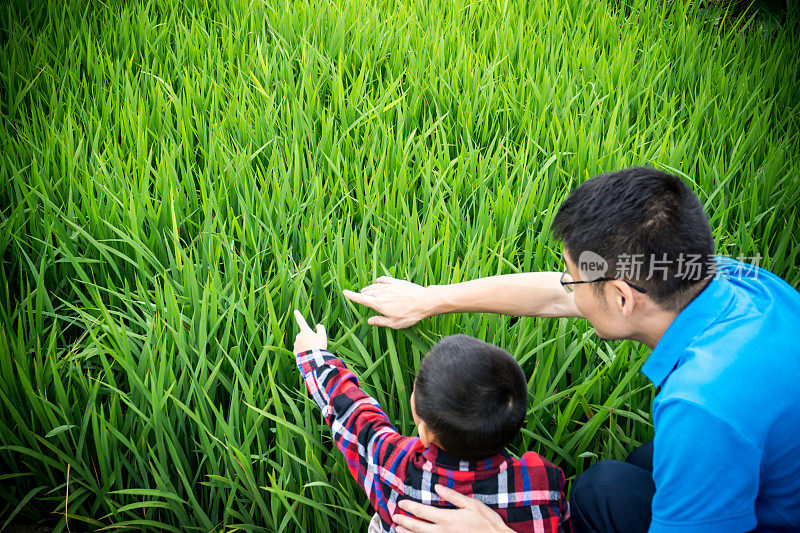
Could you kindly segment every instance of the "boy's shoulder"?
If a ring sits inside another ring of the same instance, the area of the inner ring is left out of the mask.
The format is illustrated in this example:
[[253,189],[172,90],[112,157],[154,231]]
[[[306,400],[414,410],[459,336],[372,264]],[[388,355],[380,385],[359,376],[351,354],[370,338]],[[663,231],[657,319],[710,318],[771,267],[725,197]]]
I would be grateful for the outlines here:
[[561,471],[561,469],[543,456],[533,451],[526,451],[518,458],[514,458],[515,461],[527,467],[539,468],[542,467],[554,469]]
[[410,454],[409,468],[406,472],[407,480],[412,485],[418,484],[420,489],[429,484],[432,490],[433,482],[449,486],[462,493],[469,494],[510,493],[522,504],[539,504],[560,500],[564,485],[564,475],[562,470],[544,457],[535,452],[526,452],[518,457],[505,450],[492,457],[477,461],[460,461],[443,453],[434,447],[426,448],[415,438],[407,444],[415,446],[414,453]]
[[550,492],[556,492],[547,499],[559,499],[558,491],[562,491],[565,483],[563,470],[544,457],[534,451],[529,451],[522,454],[516,461],[532,483],[532,490],[546,490]]

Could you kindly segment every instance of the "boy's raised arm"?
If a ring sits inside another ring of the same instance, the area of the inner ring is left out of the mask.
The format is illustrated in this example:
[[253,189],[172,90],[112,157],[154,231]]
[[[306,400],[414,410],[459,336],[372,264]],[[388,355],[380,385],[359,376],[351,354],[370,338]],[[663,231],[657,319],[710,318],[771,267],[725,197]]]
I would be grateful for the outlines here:
[[[327,351],[327,341],[324,326],[318,324],[315,333],[306,323],[299,311],[294,311],[295,317],[300,329],[294,344],[296,363],[311,395],[331,429],[336,446],[344,454],[349,471],[365,491],[373,506],[387,523],[391,523],[391,514],[397,511],[395,507],[389,508],[379,499],[382,494],[382,473],[392,469],[405,468],[405,457],[418,440],[400,435],[375,400],[360,389],[357,376],[351,371],[331,352]],[[382,464],[387,455],[391,455],[392,467]]]
[[484,312],[520,316],[561,317],[583,317],[575,304],[573,296],[565,291],[560,283],[561,272],[531,272],[487,277],[449,285],[433,285],[425,287],[403,280],[382,276],[373,284],[363,288],[360,292],[343,291],[343,295],[352,301],[371,308],[380,314],[367,319],[369,324],[399,329],[409,327],[421,320],[434,315],[461,312]]

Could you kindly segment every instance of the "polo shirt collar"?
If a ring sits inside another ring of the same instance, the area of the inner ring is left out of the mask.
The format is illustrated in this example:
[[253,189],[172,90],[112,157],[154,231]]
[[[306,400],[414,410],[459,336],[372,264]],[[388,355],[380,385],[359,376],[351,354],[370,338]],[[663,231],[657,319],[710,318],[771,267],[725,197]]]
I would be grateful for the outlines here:
[[651,380],[655,387],[661,387],[667,378],[678,365],[687,346],[700,334],[711,326],[724,311],[733,296],[733,288],[723,272],[719,270],[717,274],[702,292],[695,297],[676,317],[658,342],[651,354],[643,366],[641,371]]

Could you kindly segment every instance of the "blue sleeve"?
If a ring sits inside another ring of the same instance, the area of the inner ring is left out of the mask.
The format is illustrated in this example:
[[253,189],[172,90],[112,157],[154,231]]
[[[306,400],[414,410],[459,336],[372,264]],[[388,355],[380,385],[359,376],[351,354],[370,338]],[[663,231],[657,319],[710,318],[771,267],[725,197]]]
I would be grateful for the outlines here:
[[651,533],[670,532],[701,532],[705,533],[750,531],[756,527],[755,503],[758,494],[761,458],[761,450],[729,424],[696,403],[680,399],[670,399],[654,408],[655,439],[654,444],[653,474],[656,490],[652,505]]

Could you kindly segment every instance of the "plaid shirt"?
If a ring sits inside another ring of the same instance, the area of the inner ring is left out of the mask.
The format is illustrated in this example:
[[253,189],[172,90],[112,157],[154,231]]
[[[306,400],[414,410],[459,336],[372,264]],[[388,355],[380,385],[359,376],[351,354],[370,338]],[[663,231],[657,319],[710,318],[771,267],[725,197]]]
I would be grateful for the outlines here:
[[296,362],[311,394],[331,429],[336,445],[344,455],[349,470],[362,487],[381,518],[383,532],[394,532],[394,525],[391,516],[397,513],[406,514],[396,504],[404,498],[440,507],[453,507],[439,498],[434,489],[434,484],[440,484],[477,499],[494,509],[514,531],[532,533],[555,532],[561,530],[571,531],[568,504],[565,496],[563,471],[537,454],[529,451],[517,459],[505,451],[480,461],[462,461],[448,456],[434,445],[426,449],[417,437],[402,436],[395,429],[376,401],[360,389],[358,379],[333,353],[325,350],[310,350],[296,354]]

